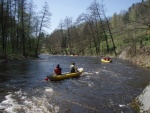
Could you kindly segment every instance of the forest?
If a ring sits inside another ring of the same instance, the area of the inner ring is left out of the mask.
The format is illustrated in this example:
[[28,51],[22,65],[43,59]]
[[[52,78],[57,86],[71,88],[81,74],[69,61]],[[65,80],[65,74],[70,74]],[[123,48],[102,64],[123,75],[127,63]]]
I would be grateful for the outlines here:
[[77,55],[106,55],[104,54],[116,55],[120,54],[125,48],[129,49],[130,55],[136,55],[138,48],[141,48],[145,46],[149,46],[150,44],[150,0],[146,0],[148,1],[141,1],[141,3],[136,3],[131,6],[127,11],[121,11],[119,15],[115,13],[112,17],[107,17],[105,13],[105,9],[104,4],[97,3],[96,1],[92,2],[90,6],[87,9],[87,13],[82,13],[76,20],[76,22],[72,22],[72,18],[67,17],[59,24],[60,28],[54,31],[46,40],[47,40],[46,47],[50,53],[54,54]]
[[107,17],[105,7],[103,3],[99,3],[95,0],[91,3],[87,9],[87,13],[81,13],[78,17],[74,23],[71,17],[66,16],[66,18],[59,23],[58,22],[59,27],[54,31],[50,34],[46,34],[43,29],[48,27],[50,25],[52,13],[50,12],[49,8],[46,3],[41,11],[37,13],[34,10],[34,6],[33,2],[29,2],[26,0],[1,0],[0,7],[0,57],[5,58],[9,55],[21,55],[25,57],[31,56],[34,57],[38,57],[39,54],[43,53],[47,53],[55,55],[71,55],[94,56],[99,56],[108,55],[117,56],[121,54],[125,51],[127,57],[132,57],[143,54],[148,55],[150,54],[150,0],[143,0],[139,3],[135,3],[130,7],[126,10],[122,10],[119,14],[114,13],[112,17]]
[[29,56],[36,57],[40,54],[40,50],[43,43],[42,42],[43,39],[45,34],[43,30],[44,28],[49,26],[51,17],[51,12],[49,12],[49,8],[47,4],[44,5],[41,11],[37,12],[34,11],[35,7],[32,0],[31,2],[30,2],[26,0],[1,0],[0,3],[0,55],[1,59],[5,59],[6,58],[10,55],[20,56],[27,57]]

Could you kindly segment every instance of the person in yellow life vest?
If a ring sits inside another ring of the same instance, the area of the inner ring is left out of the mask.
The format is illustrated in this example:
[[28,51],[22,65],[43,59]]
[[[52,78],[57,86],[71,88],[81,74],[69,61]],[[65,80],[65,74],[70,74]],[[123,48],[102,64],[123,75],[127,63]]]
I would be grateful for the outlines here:
[[72,63],[70,66],[70,72],[73,73],[78,72],[77,67],[76,68],[75,63]]

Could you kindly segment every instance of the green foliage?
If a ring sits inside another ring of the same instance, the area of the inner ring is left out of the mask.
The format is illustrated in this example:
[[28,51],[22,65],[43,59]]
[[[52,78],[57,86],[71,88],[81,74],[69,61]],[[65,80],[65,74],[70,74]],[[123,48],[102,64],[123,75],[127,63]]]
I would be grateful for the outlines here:
[[131,106],[138,112],[136,113],[140,113],[140,106],[141,106],[139,102],[135,99],[135,100],[132,101]]
[[[76,22],[79,23],[75,26],[70,23],[73,20],[70,20],[68,25],[67,19],[65,19],[64,23],[60,24],[65,26],[66,27],[61,26],[61,28],[53,32],[48,38],[48,40],[46,46],[51,54],[71,54],[92,55],[98,55],[109,54],[113,54],[114,50],[116,50],[117,54],[121,53],[123,50],[129,46],[132,48],[129,50],[133,55],[137,54],[137,49],[143,46],[149,46],[150,44],[150,26],[149,28],[150,22],[150,13],[148,5],[148,4],[147,0],[146,2],[133,4],[127,11],[121,11],[120,15],[115,13],[112,17],[113,18],[109,18],[109,22],[107,22],[108,18],[101,18],[101,16],[105,16],[99,12],[95,13],[92,12],[97,11],[98,5],[94,3],[89,7],[89,13],[80,15]],[[111,29],[109,29],[109,26],[111,26]]]
[[[0,51],[1,51],[7,54],[20,54],[24,51],[27,56],[34,56],[36,52],[38,53],[46,53],[48,52],[54,54],[69,54],[92,55],[113,54],[114,50],[115,50],[119,53],[129,46],[133,48],[133,50],[136,55],[136,49],[137,49],[143,46],[149,46],[150,44],[150,4],[150,0],[148,0],[141,3],[136,3],[131,6],[127,11],[121,11],[120,14],[115,14],[110,18],[105,17],[105,13],[102,7],[95,1],[92,3],[88,9],[88,13],[80,15],[75,23],[72,23],[72,18],[65,17],[67,18],[60,24],[60,29],[55,30],[51,35],[47,36],[42,31],[42,26],[39,28],[40,17],[34,15],[33,10],[27,11],[26,8],[26,4],[21,4],[25,7],[22,10],[19,5],[23,2],[20,1],[16,2],[16,8],[14,4],[9,15],[6,8],[7,7],[2,7],[2,2],[0,2],[0,19],[1,17],[0,26]],[[47,17],[44,22],[49,20]],[[14,15],[18,15],[18,17],[14,17]],[[15,7],[17,11],[14,12]],[[47,7],[45,7],[45,8],[47,12]],[[48,15],[52,15],[49,12]],[[47,23],[43,23],[44,26]],[[11,1],[15,3],[14,0]]]
[[113,29],[117,27],[117,14],[115,13],[112,18],[111,20],[111,24]]
[[41,48],[46,44],[43,43],[47,43],[44,41],[45,35],[46,34],[42,32],[42,28],[47,26],[48,24],[45,22],[51,23],[49,22],[50,18],[47,17],[51,15],[48,10],[47,12],[48,9],[46,9],[46,13],[49,13],[43,17],[45,17],[46,18],[42,18],[44,22],[40,23],[40,25],[44,25],[39,27],[39,20],[38,15],[35,15],[33,8],[33,3],[29,1],[27,5],[27,0],[22,0],[18,1],[14,0],[11,0],[11,2],[5,1],[1,1],[0,4],[0,47],[0,51],[4,54],[22,54],[26,57],[29,56],[33,56],[33,52],[39,53]]

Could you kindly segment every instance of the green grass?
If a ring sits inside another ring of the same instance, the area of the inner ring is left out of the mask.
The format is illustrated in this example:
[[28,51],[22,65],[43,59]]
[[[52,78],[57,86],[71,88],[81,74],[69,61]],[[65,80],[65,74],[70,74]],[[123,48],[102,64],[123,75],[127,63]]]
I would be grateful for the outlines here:
[[138,112],[136,113],[140,113],[140,103],[136,101],[138,100],[134,99],[131,104],[131,106]]

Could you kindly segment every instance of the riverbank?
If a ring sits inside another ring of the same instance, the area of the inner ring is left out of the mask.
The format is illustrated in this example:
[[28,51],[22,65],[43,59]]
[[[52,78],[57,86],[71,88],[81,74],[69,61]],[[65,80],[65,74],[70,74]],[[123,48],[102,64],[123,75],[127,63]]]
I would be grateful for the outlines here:
[[[136,103],[138,104],[140,113],[150,113],[150,100],[149,102],[150,96],[150,83],[143,91],[136,99]],[[148,69],[150,69],[150,56],[146,55],[140,55],[136,57],[133,57],[131,60],[133,63]]]
[[150,100],[149,102],[150,96],[150,83],[143,91],[141,94],[141,95],[138,96],[135,100],[135,101],[139,107],[139,112],[142,113],[150,113]]
[[123,51],[122,51],[120,55],[118,55],[119,58],[128,60],[135,64],[143,67],[146,68],[150,69],[150,46],[146,46],[148,47],[144,47],[142,48],[137,50],[136,55],[135,52],[133,56],[133,53],[130,47],[127,48]]
[[[146,49],[146,53],[145,51],[143,52],[139,52],[139,54],[135,56],[132,57],[129,55],[127,50],[125,50],[117,57],[128,60],[135,64],[145,68],[148,69],[150,69],[150,54],[149,49]],[[137,109],[138,112],[141,113],[150,113],[150,100],[149,102],[150,96],[150,83],[143,91],[134,101],[133,104],[132,102],[134,108]]]
[[[138,108],[140,112],[141,113],[145,112],[150,113],[150,112],[147,112],[148,110],[150,111],[150,102],[148,101],[150,97],[150,85],[146,87],[143,91],[143,93],[136,98],[135,101],[136,109],[138,106]],[[135,64],[139,65],[146,68],[150,69],[150,59],[149,55],[145,54],[138,55],[134,57],[130,57],[128,56],[126,51],[124,51],[117,57],[128,60],[134,63]],[[21,55],[10,55],[6,58],[2,59],[0,59],[0,63],[1,61],[4,62],[9,62],[11,60],[22,60],[29,59],[31,58],[27,58]],[[143,60],[144,59],[146,60]]]
[[20,60],[25,58],[22,56],[15,55],[14,57],[14,55],[10,56],[9,54],[9,56],[5,56],[1,54],[0,57],[0,63],[7,62],[14,60]]
[[15,60],[24,60],[31,59],[35,59],[35,57],[30,56],[26,57],[21,54],[14,54],[6,55],[0,54],[0,63],[7,62]]
[[132,57],[127,57],[123,56],[122,58],[122,54],[121,56],[118,57],[124,59],[131,61],[134,65],[135,64],[145,68],[150,69],[150,56],[148,55],[139,55]]

